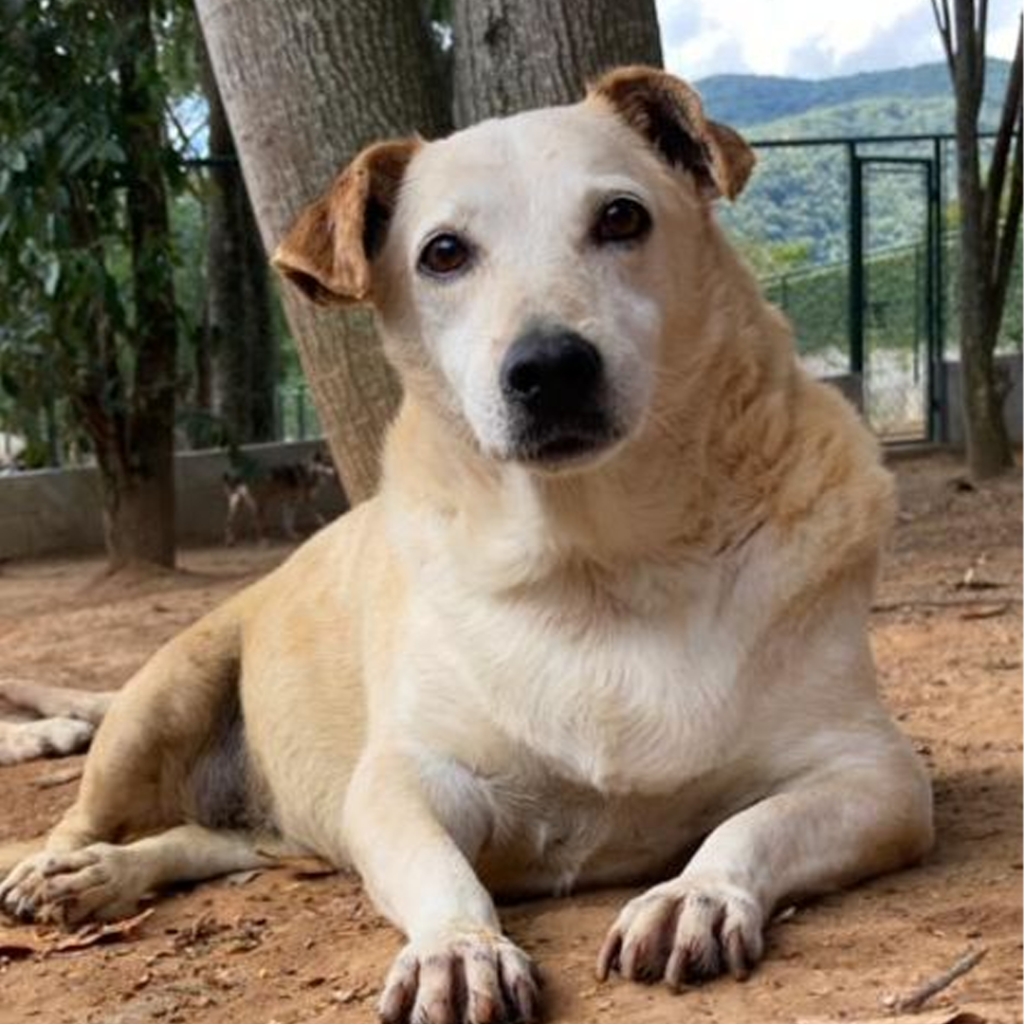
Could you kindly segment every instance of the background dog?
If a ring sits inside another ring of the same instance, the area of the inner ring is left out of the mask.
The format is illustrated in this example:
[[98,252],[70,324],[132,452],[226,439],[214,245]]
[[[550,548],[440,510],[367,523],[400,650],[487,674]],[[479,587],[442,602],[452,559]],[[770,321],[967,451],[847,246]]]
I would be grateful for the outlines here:
[[379,1010],[387,1021],[485,1022],[537,1016],[539,993],[532,961],[502,933],[493,897],[563,893],[582,885],[655,883],[621,910],[597,956],[597,973],[679,986],[726,971],[742,978],[764,953],[763,929],[780,901],[834,888],[916,860],[931,844],[931,791],[920,764],[878,700],[866,625],[878,560],[894,514],[891,481],[851,406],[800,369],[788,330],[715,225],[713,201],[742,191],[754,156],[736,132],[709,120],[686,83],[654,69],[625,68],[601,78],[583,103],[487,122],[439,141],[399,140],[367,148],[298,222],[275,256],[286,277],[319,304],[374,303],[388,355],[403,379],[404,404],[387,442],[381,493],[305,544],[283,567],[210,614],[160,651],[119,695],[97,735],[77,802],[36,853],[22,857],[0,886],[0,905],[18,918],[75,921],[130,913],[144,894],[164,884],[268,864],[276,853],[306,851],[357,869],[376,903],[409,937],[386,981]]
[[225,545],[232,546],[236,543],[243,517],[247,514],[257,540],[261,543],[265,541],[267,521],[272,511],[278,510],[284,536],[292,541],[298,538],[297,525],[303,515],[319,528],[327,522],[316,506],[316,495],[326,483],[337,480],[336,470],[326,453],[317,450],[307,461],[275,466],[266,466],[251,458],[235,457],[233,466],[222,475],[228,504],[225,525]]

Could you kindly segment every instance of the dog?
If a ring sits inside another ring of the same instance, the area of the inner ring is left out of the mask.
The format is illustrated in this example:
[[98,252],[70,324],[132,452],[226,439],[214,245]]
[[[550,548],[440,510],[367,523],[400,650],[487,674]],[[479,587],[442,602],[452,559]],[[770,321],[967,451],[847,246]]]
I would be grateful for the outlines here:
[[248,514],[258,542],[264,543],[266,534],[266,522],[269,511],[275,505],[279,507],[284,536],[291,541],[299,538],[296,527],[300,514],[305,513],[320,529],[327,521],[315,506],[316,496],[324,484],[337,479],[337,474],[329,458],[322,451],[315,451],[308,461],[267,467],[250,459],[233,467],[224,473],[223,482],[228,505],[225,526],[225,545],[231,547],[237,542],[239,524],[244,511]]
[[312,538],[284,565],[167,644],[118,695],[94,741],[77,801],[38,851],[22,858],[0,885],[0,904],[17,919],[77,921],[131,914],[142,895],[168,883],[259,867],[286,853],[311,853],[358,870],[374,902],[408,937],[384,984],[379,1011],[385,1022],[535,1019],[541,1001],[534,962],[503,934],[494,898],[551,895],[597,885],[653,885],[623,907],[596,956],[597,974],[679,987],[726,972],[742,979],[763,955],[765,926],[778,905],[918,861],[932,843],[930,782],[878,698],[867,629],[873,582],[894,515],[893,487],[873,440],[844,398],[800,369],[789,329],[716,225],[714,203],[740,194],[755,160],[739,134],[707,118],[693,89],[663,71],[634,67],[608,72],[579,103],[486,122],[437,141],[396,140],[367,147],[283,239],[274,262],[288,281],[320,306],[372,303],[405,398],[387,441],[379,494]]

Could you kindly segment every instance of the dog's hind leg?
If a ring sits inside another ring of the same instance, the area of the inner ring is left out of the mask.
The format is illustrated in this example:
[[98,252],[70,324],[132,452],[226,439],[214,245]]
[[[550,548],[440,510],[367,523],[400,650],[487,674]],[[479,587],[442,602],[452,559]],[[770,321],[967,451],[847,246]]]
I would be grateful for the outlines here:
[[0,907],[14,918],[73,926],[86,919],[112,920],[133,914],[144,894],[176,882],[197,881],[232,872],[273,865],[274,858],[258,850],[256,835],[242,831],[213,830],[197,824],[185,824],[122,846],[101,842],[62,852],[41,852],[24,859],[0,885]]
[[37,720],[9,722],[0,722],[0,765],[12,764],[49,756],[63,756],[77,752],[87,747],[113,699],[113,693],[96,693],[49,686],[25,680],[3,679],[0,683],[0,701],[29,714],[24,717],[38,716]]
[[[228,710],[238,705],[241,611],[251,589],[213,612],[161,649],[117,695],[96,735],[76,801],[46,839],[44,855],[63,856],[92,846],[158,836],[196,819],[191,806],[197,767],[216,745]],[[20,864],[3,884],[5,893],[18,884]],[[38,861],[30,856],[24,863],[30,874],[37,871]]]
[[88,722],[73,718],[55,717],[38,720],[13,722],[0,722],[0,766],[14,764],[46,757],[66,756],[84,750],[89,744],[96,728]]
[[282,528],[285,538],[293,541],[299,539],[299,534],[296,528],[296,524],[298,516],[299,500],[286,498],[282,502],[281,514]]
[[50,686],[26,680],[4,679],[0,681],[0,697],[16,707],[26,709],[45,719],[62,718],[75,719],[98,726],[109,708],[115,694],[111,692],[93,692]]
[[228,505],[225,523],[225,546],[233,548],[237,539],[236,526],[242,503],[241,488],[227,490]]

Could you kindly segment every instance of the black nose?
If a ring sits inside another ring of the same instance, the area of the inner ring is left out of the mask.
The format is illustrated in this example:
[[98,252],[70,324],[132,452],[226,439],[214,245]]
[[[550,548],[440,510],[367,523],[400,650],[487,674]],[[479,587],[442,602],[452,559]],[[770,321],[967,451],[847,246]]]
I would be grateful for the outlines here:
[[515,341],[507,353],[500,369],[501,388],[507,399],[537,418],[558,420],[572,417],[591,410],[600,393],[603,380],[603,368],[600,353],[594,345],[573,331],[547,328],[530,330]]

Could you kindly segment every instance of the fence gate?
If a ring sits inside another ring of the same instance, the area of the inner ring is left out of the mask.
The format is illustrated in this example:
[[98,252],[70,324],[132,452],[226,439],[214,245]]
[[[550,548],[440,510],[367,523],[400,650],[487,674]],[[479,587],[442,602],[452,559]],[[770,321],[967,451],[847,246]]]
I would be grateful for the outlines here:
[[862,375],[864,412],[873,429],[886,441],[920,441],[938,439],[943,380],[941,360],[941,292],[940,204],[938,170],[934,158],[855,155],[851,169],[850,328],[852,368]]

